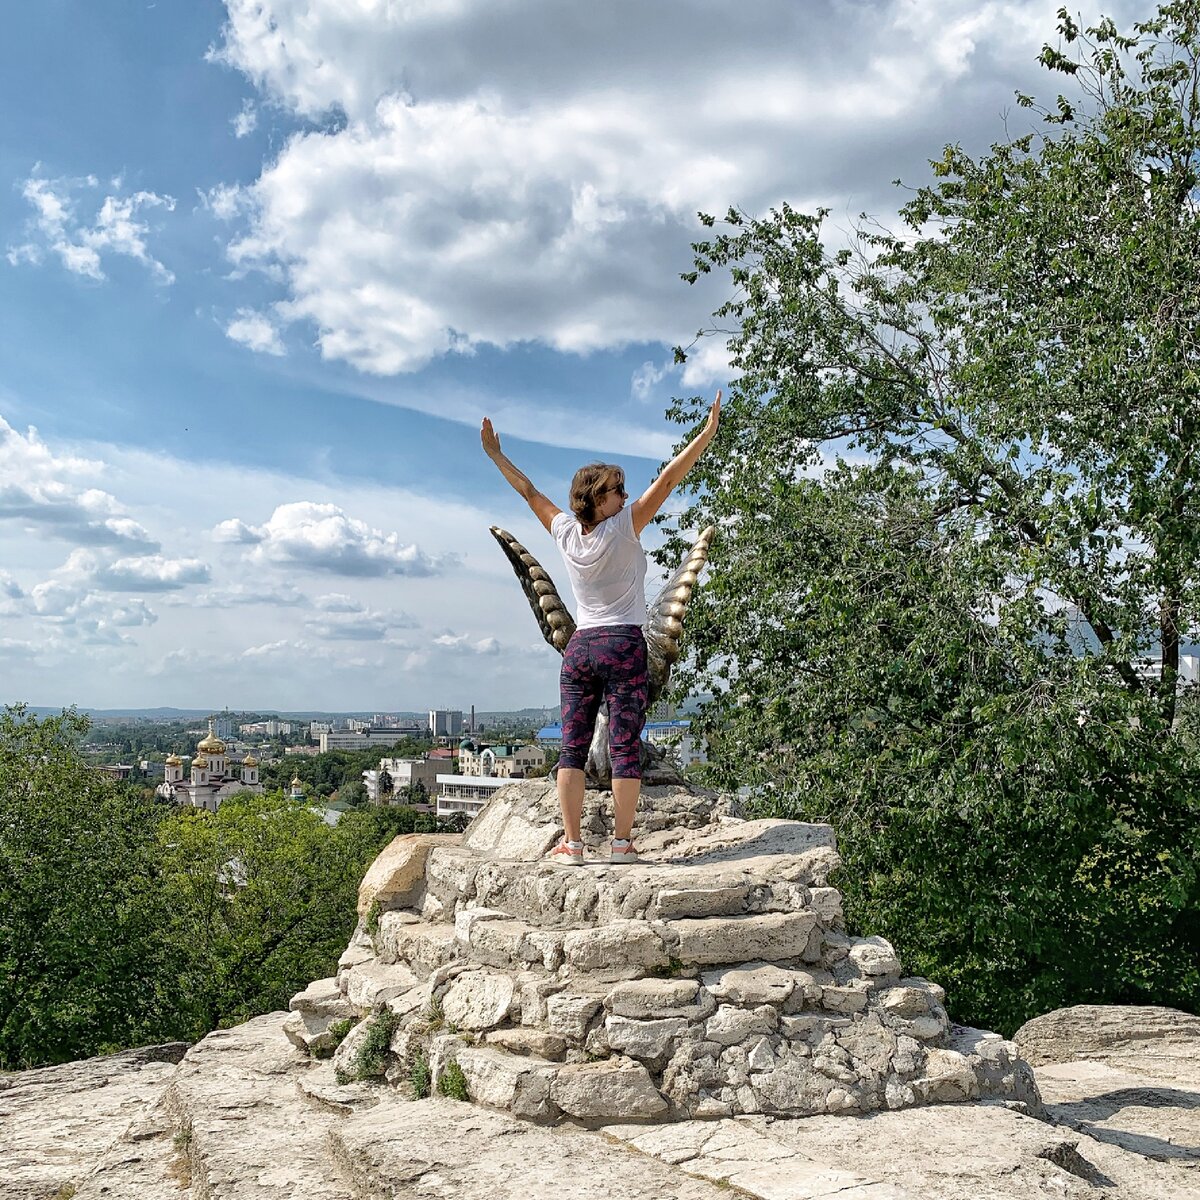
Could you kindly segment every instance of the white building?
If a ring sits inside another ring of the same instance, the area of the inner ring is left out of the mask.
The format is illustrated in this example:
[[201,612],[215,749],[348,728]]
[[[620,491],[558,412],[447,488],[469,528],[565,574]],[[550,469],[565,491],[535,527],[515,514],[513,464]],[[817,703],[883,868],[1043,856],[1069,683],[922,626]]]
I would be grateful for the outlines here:
[[164,799],[215,813],[223,800],[236,793],[246,791],[261,795],[265,790],[259,781],[258,762],[251,754],[243,760],[239,775],[234,774],[234,766],[228,760],[226,743],[214,734],[210,723],[209,734],[198,744],[197,754],[190,763],[189,778],[185,780],[181,757],[172,753],[166,760],[163,783],[156,788],[156,795]]
[[509,780],[503,777],[488,777],[439,774],[436,778],[438,787],[436,814],[438,818],[448,818],[458,813],[466,813],[469,818],[474,818],[483,808],[496,790],[508,784]]
[[429,731],[432,737],[461,737],[463,729],[463,713],[459,710],[429,710]]
[[523,778],[533,769],[544,766],[546,753],[540,746],[508,744],[485,745],[466,738],[460,743],[459,764],[462,775],[510,778]]
[[422,759],[382,758],[377,769],[363,771],[362,776],[370,801],[377,804],[385,798],[380,794],[379,783],[382,774],[385,770],[392,780],[392,793],[398,793],[415,783],[421,783],[431,801],[435,798],[438,789],[437,785],[439,762]]
[[358,750],[379,746],[391,747],[398,740],[395,731],[369,728],[353,732],[329,731],[320,733],[320,752],[324,753],[335,749]]

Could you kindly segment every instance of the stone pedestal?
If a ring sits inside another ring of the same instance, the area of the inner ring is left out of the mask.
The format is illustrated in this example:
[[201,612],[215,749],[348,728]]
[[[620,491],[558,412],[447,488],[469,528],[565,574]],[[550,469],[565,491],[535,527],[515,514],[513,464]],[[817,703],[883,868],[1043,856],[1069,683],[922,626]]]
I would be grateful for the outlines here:
[[677,786],[646,787],[634,836],[643,860],[636,865],[610,866],[611,796],[589,792],[584,816],[585,866],[571,866],[545,857],[562,835],[553,787],[542,779],[501,788],[462,837],[400,836],[383,852],[362,883],[359,926],[333,980],[320,981],[293,999],[289,1037],[320,1052],[356,1020],[333,1054],[342,1077],[380,1076],[399,1083],[464,1089],[469,1099],[542,1122],[566,1116],[589,1123],[677,1120],[759,1113],[782,1115],[856,1113],[994,1096],[1038,1107],[1033,1076],[1011,1043],[996,1035],[950,1025],[937,984],[905,975],[893,947],[880,937],[849,938],[843,930],[840,895],[827,881],[838,860],[830,827],[779,820],[742,820],[730,799]]

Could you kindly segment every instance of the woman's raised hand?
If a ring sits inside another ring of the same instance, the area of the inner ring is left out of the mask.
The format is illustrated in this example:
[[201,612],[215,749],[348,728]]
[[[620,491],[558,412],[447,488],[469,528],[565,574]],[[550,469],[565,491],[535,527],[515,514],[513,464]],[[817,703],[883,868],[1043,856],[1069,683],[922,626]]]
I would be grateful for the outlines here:
[[484,451],[491,459],[502,453],[499,437],[495,432],[489,418],[485,417],[482,422],[481,433],[481,441]]
[[719,424],[720,416],[722,393],[721,389],[718,389],[707,419],[704,432],[710,437],[716,433]]

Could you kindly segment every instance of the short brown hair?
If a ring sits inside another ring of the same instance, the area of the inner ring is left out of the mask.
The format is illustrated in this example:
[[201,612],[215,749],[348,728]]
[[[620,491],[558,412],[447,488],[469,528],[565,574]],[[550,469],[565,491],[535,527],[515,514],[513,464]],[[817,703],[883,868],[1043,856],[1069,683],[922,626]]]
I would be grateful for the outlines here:
[[596,510],[601,497],[612,488],[624,486],[624,470],[617,465],[598,462],[582,466],[575,474],[571,484],[569,501],[571,510],[581,523],[590,527],[596,523]]

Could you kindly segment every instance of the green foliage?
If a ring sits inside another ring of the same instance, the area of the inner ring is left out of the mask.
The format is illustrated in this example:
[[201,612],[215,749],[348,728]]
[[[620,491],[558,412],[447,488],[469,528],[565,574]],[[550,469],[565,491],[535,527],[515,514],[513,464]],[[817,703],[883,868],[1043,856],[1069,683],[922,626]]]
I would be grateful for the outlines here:
[[446,1066],[440,1074],[438,1081],[438,1090],[440,1094],[449,1098],[462,1101],[468,1101],[469,1097],[465,1075],[457,1062],[452,1060]]
[[39,721],[19,706],[0,712],[0,1068],[13,1069],[83,1057],[169,1037],[175,970],[182,954],[161,932],[168,919],[161,888],[156,833],[163,811],[136,791],[118,786],[85,764],[79,747],[89,723],[73,711]]
[[[1200,217],[1198,213],[1200,8],[1172,3],[1125,39],[1106,21],[1084,35],[1063,15],[1061,33],[1074,58],[1047,49],[1042,62],[1072,79],[1080,97],[1041,111],[1044,125],[975,159],[950,146],[901,213],[901,236],[866,224],[846,251],[826,249],[822,218],[783,207],[758,220],[732,211],[696,249],[696,274],[727,272],[736,291],[718,313],[739,375],[679,529],[718,524],[712,570],[688,612],[689,661],[676,677],[679,690],[713,693],[696,722],[716,758],[707,777],[723,786],[750,784],[758,812],[833,821],[846,867],[840,878],[853,926],[893,937],[910,968],[944,982],[957,1017],[1009,1031],[1038,1011],[1087,1000],[1200,1006],[1200,820],[1197,697],[1179,684],[1180,647],[1200,639],[1200,347]],[[701,397],[676,403],[672,417],[694,429],[708,409]],[[687,538],[676,534],[660,554],[664,564],[677,562]]]
[[137,788],[115,784],[85,764],[80,747],[88,722],[72,712],[38,722],[19,706],[0,713],[0,1069],[20,1069],[174,1039],[195,1040],[210,1031],[286,1005],[311,979],[329,976],[354,927],[358,884],[369,863],[393,835],[391,809],[350,812],[332,829],[312,809],[277,795],[236,794],[214,814],[156,804]]
[[389,1010],[385,1009],[371,1018],[368,1030],[359,1047],[354,1060],[355,1078],[362,1080],[377,1077],[384,1073],[390,1049],[391,1040],[400,1023],[400,1018]]
[[431,1074],[428,1060],[424,1054],[417,1054],[413,1059],[409,1068],[409,1081],[416,1099],[427,1098],[431,1092]]

